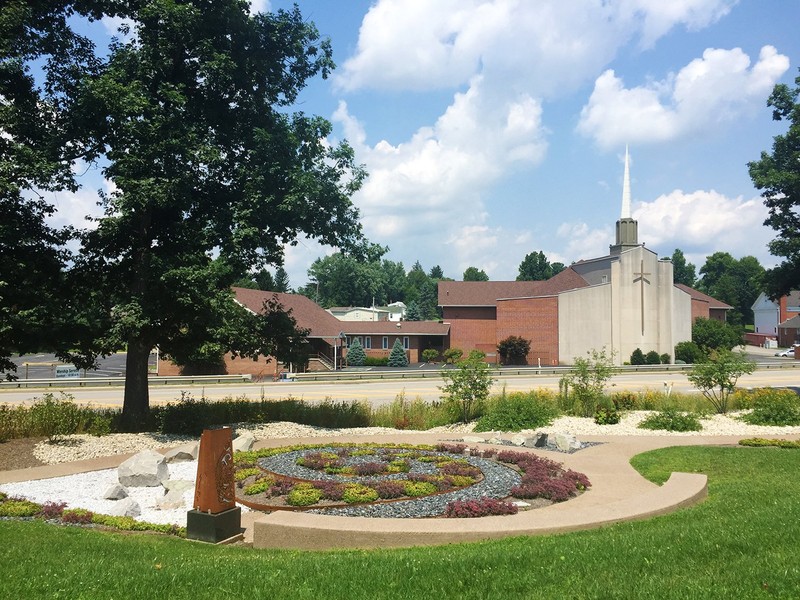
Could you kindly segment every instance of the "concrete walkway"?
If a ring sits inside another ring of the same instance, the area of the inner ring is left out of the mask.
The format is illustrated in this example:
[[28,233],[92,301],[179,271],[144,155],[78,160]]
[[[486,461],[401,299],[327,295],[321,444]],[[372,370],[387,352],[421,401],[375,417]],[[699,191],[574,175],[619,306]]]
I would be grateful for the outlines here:
[[[674,511],[702,500],[707,494],[706,475],[674,473],[666,484],[658,486],[644,479],[630,466],[630,458],[637,454],[662,447],[685,445],[735,445],[742,436],[587,436],[580,439],[601,444],[570,454],[516,448],[546,457],[587,475],[592,484],[590,490],[575,499],[540,509],[520,512],[516,515],[467,519],[391,519],[325,516],[301,512],[279,511],[270,514],[243,512],[242,519],[246,542],[252,542],[255,548],[284,548],[305,549],[393,547],[467,542],[519,535],[538,535],[594,528],[618,522],[641,519]],[[10,471],[0,472],[0,483],[42,479],[117,467],[130,454]],[[284,446],[290,444],[343,443],[353,442],[431,444],[440,441],[455,441],[457,436],[437,434],[399,435],[382,435],[261,440],[255,448]],[[800,436],[784,436],[796,440]]]

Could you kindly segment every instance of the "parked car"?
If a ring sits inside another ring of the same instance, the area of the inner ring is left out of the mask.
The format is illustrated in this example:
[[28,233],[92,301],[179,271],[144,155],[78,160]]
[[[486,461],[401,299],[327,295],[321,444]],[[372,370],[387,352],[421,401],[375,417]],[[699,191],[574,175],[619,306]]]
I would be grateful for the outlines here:
[[786,357],[795,358],[795,350],[800,344],[795,344],[794,346],[780,351],[775,353],[775,356],[782,357]]

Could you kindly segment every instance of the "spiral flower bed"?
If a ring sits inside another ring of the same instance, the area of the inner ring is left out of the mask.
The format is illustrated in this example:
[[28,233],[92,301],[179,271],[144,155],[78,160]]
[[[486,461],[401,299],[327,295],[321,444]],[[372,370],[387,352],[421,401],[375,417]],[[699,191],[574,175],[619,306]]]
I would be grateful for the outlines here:
[[441,444],[434,446],[359,444],[326,444],[295,446],[238,453],[235,457],[236,501],[253,509],[269,512],[276,510],[303,510],[332,515],[411,518],[434,517],[470,517],[517,513],[521,499],[528,505],[540,506],[569,499],[591,486],[585,475],[564,469],[556,462],[525,452],[469,449],[465,444]]

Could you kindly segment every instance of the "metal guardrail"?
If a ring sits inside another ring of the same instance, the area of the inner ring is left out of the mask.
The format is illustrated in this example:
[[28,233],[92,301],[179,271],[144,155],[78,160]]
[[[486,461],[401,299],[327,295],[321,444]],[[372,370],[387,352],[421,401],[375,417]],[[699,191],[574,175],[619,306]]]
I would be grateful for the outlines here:
[[[0,389],[51,388],[98,387],[122,387],[125,383],[125,377],[87,377],[83,378],[24,379],[20,379],[13,381],[0,381]],[[190,385],[201,384],[206,385],[240,383],[248,383],[252,382],[252,375],[216,375],[194,376],[170,376],[148,377],[149,387],[164,385]]]
[[[360,371],[314,372],[293,374],[291,380],[298,382],[331,381],[386,380],[430,378],[441,378],[441,369],[436,370],[394,371]],[[505,367],[501,369],[492,369],[492,375],[505,377],[512,376],[562,375],[571,372],[572,366],[540,367],[526,366],[528,367]],[[692,364],[679,364],[677,365],[626,365],[615,368],[614,374],[646,372],[653,373],[686,372],[692,369]],[[789,361],[778,363],[757,363],[757,370],[792,369],[800,369],[800,361]]]

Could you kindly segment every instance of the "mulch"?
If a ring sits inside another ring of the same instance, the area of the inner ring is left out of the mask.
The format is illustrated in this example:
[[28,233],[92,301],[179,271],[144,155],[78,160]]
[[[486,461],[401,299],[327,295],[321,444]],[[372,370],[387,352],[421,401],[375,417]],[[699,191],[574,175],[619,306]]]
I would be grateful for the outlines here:
[[14,470],[32,467],[41,466],[45,464],[34,456],[33,451],[36,445],[47,438],[42,437],[36,438],[28,438],[12,439],[4,442],[0,442],[0,471]]

